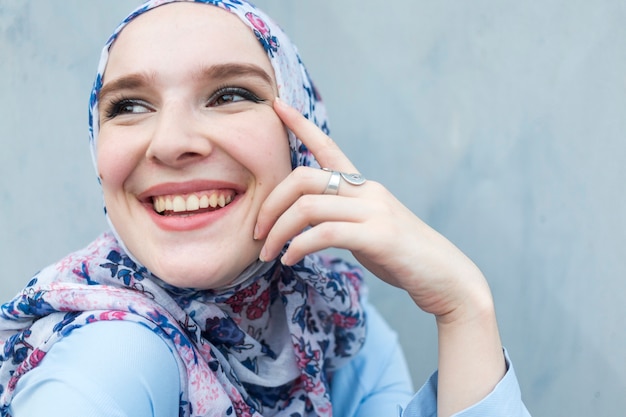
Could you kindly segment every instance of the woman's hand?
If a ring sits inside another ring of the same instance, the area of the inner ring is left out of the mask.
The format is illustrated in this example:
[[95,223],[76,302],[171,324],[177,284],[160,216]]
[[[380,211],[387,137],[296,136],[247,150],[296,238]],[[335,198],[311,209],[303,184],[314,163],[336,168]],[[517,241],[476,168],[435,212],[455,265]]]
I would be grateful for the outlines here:
[[[390,284],[407,291],[419,307],[443,320],[454,321],[461,312],[465,320],[470,312],[466,305],[468,301],[478,302],[478,306],[491,303],[490,292],[480,271],[465,255],[446,239],[419,219],[380,184],[371,180],[362,185],[354,186],[342,179],[337,195],[324,195],[331,173],[317,168],[301,167],[294,170],[269,196],[260,211],[255,238],[266,239],[260,258],[267,260],[278,256],[285,243],[292,240],[281,261],[288,265],[294,264],[307,254],[330,247],[344,248],[351,251],[357,260],[375,275]],[[297,111],[277,100],[274,107],[279,117],[304,143],[323,167],[347,173],[357,173],[357,169],[330,138]]]
[[[292,240],[281,260],[286,265],[294,264],[307,254],[331,247],[348,249],[362,265],[387,283],[406,290],[420,308],[436,316],[439,344],[438,417],[449,416],[478,402],[492,390],[505,373],[505,364],[491,294],[485,279],[475,264],[450,242],[419,219],[380,184],[370,179],[361,185],[353,185],[341,179],[337,195],[324,194],[332,174],[324,170],[300,166],[275,188],[261,207],[254,235],[255,239],[266,239],[260,256],[263,261],[275,258],[287,242]],[[315,156],[322,167],[346,173],[358,173],[357,169],[330,138],[297,111],[276,99],[274,109],[285,125],[295,133]]]

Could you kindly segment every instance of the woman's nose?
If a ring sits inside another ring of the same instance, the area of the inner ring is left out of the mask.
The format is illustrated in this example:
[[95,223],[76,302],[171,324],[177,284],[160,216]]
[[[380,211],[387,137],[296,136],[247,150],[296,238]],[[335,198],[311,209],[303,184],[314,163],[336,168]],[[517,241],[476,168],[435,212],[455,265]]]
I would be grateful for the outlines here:
[[187,109],[180,106],[165,106],[158,111],[153,130],[146,153],[148,160],[171,166],[181,166],[206,157],[213,151],[212,142],[201,128],[201,124],[192,109]]

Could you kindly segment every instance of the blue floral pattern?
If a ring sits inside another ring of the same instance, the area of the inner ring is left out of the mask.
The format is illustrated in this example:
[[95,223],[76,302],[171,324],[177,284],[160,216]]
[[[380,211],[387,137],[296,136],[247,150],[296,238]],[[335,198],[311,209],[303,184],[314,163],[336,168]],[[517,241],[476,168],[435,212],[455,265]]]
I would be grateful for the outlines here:
[[[237,416],[256,416],[289,413],[285,415],[331,415],[327,375],[359,350],[364,338],[364,317],[360,302],[361,272],[347,264],[319,256],[308,256],[293,269],[275,262],[266,272],[230,289],[198,291],[181,289],[185,302],[179,304],[180,294],[172,294],[167,286],[127,256],[112,234],[106,232],[87,247],[42,270],[16,298],[0,308],[0,385],[0,413],[6,415],[13,391],[19,378],[39,363],[53,344],[76,328],[102,320],[123,320],[136,322],[147,327],[163,338],[176,354],[181,375],[180,416],[228,415],[230,407]],[[265,340],[264,333],[276,305],[284,306],[288,333],[299,375],[292,382],[271,387],[259,386],[242,381],[230,364],[236,360],[252,372],[257,372],[259,362],[271,363],[277,356]],[[137,290],[140,282],[143,290]]]

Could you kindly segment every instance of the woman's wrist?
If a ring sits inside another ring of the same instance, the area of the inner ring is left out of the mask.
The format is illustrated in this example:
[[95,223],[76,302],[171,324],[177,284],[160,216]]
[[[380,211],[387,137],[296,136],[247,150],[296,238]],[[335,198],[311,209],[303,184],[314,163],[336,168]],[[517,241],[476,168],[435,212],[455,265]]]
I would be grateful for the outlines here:
[[467,300],[454,310],[444,315],[436,316],[439,344],[439,372],[438,415],[443,416],[451,415],[478,402],[490,393],[505,374],[506,368],[496,317],[494,304],[488,289],[468,296]]
[[455,298],[459,301],[447,310],[443,310],[440,314],[435,314],[437,324],[440,329],[445,327],[464,326],[471,325],[472,322],[485,323],[485,321],[491,321],[495,322],[495,307],[491,292],[482,275],[475,280],[475,284],[471,288],[467,288],[463,293]]

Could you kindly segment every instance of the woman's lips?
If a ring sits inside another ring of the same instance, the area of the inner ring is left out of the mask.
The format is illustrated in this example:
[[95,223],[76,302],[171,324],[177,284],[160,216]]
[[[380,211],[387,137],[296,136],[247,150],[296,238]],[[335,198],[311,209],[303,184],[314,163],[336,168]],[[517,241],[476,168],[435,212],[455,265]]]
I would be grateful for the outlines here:
[[214,224],[230,212],[242,195],[231,189],[221,189],[209,191],[186,194],[169,194],[156,196],[144,204],[152,220],[156,226],[165,231],[185,232],[203,229],[211,224]]
[[153,222],[159,228],[166,231],[182,232],[203,229],[209,225],[217,222],[227,214],[246,193],[247,187],[238,182],[207,180],[194,180],[183,182],[166,182],[150,187],[137,196],[140,203],[144,206]]

